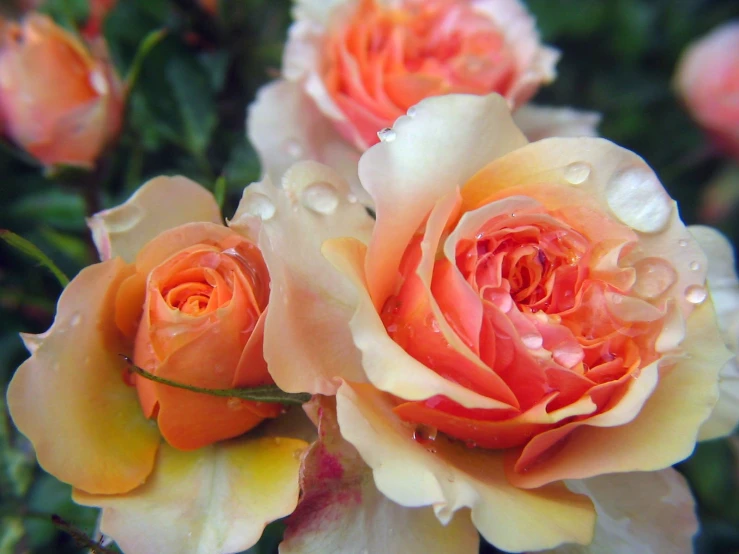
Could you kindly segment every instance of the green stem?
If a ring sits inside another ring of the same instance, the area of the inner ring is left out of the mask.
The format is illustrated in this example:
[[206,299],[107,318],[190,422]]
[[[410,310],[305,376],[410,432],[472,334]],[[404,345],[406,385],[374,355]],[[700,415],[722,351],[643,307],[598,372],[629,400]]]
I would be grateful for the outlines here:
[[144,378],[158,383],[186,390],[197,393],[220,397],[235,398],[249,401],[295,405],[301,405],[311,399],[310,393],[288,393],[280,389],[275,385],[270,385],[259,387],[245,388],[215,389],[198,387],[159,377],[134,364],[128,356],[120,355],[128,363],[131,371]]

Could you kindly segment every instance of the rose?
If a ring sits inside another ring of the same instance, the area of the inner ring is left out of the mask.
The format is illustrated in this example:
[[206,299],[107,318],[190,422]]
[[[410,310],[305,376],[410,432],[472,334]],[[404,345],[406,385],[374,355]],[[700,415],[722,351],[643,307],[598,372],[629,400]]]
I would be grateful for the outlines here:
[[[355,194],[364,194],[356,182],[356,162],[362,151],[378,141],[377,134],[422,98],[456,92],[483,94],[495,91],[505,96],[512,108],[521,107],[541,85],[554,80],[557,51],[540,43],[533,18],[518,0],[343,0],[328,3],[312,0],[298,0],[294,7],[295,23],[291,27],[283,61],[283,79],[262,89],[250,113],[249,135],[274,183],[297,159],[311,159],[331,165],[356,187]],[[527,107],[520,112],[521,122],[533,136],[595,134],[598,114]]]
[[734,157],[739,157],[739,107],[735,99],[739,93],[739,20],[722,25],[689,46],[682,55],[677,67],[675,81],[677,90],[694,119],[712,135],[718,144]]
[[[135,364],[162,378],[194,387],[224,389],[271,384],[262,353],[263,334],[270,280],[254,235],[241,235],[222,225],[218,207],[211,193],[183,177],[160,177],[145,184],[125,204],[92,216],[90,224],[103,261],[82,270],[62,293],[54,323],[45,334],[23,337],[32,355],[16,372],[8,389],[8,404],[15,426],[33,442],[40,465],[59,479],[72,485],[76,502],[104,508],[101,528],[128,552],[188,551],[194,542],[207,552],[233,552],[247,549],[257,541],[265,524],[290,513],[297,503],[299,454],[306,443],[295,438],[289,415],[277,418],[278,429],[268,421],[286,411],[278,404],[211,396],[130,375],[122,355],[132,356]],[[267,418],[258,433],[245,433]]]
[[[628,541],[651,545],[654,551],[688,552],[696,523],[686,483],[668,467],[688,456],[717,399],[718,373],[730,356],[722,344],[706,282],[707,257],[678,217],[676,207],[649,167],[636,155],[602,139],[548,139],[529,144],[514,124],[503,98],[454,95],[424,100],[360,160],[359,176],[376,205],[377,221],[367,247],[361,240],[342,238],[325,241],[322,251],[338,271],[321,273],[326,292],[336,287],[342,295],[310,300],[316,313],[324,303],[323,319],[344,317],[362,361],[357,369],[348,355],[335,373],[325,369],[344,345],[320,343],[309,330],[289,336],[292,351],[315,363],[272,372],[278,386],[324,393],[336,391],[335,377],[345,377],[336,394],[339,430],[372,469],[379,491],[402,506],[432,506],[440,521],[448,523],[459,508],[470,507],[473,524],[489,542],[507,551],[540,550],[571,542],[585,544],[593,539],[596,511],[599,517],[594,542],[609,553],[626,534],[619,521],[636,513]],[[284,264],[279,274],[267,258],[275,286],[293,298],[301,283],[294,270],[284,270],[297,250],[284,243],[272,253]],[[290,306],[271,305],[270,319],[290,313]],[[283,178],[287,189],[303,175],[295,168]],[[739,416],[735,405],[726,420],[733,425]],[[346,291],[347,279],[354,284],[354,298]],[[470,525],[457,532],[476,533]],[[731,430],[725,420],[719,434]]]
[[104,149],[120,130],[124,95],[123,87],[106,55],[104,44],[99,41],[90,49],[73,35],[59,27],[47,16],[32,13],[26,17],[22,24],[10,23],[3,26],[0,53],[0,115],[6,135],[48,167],[60,164],[91,167]]

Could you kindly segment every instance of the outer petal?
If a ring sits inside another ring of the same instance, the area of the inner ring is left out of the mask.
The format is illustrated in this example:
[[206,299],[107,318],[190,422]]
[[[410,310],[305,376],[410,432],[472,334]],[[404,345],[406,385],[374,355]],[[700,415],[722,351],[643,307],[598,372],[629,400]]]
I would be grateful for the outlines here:
[[563,485],[552,485],[533,490],[519,489],[509,484],[504,475],[502,455],[498,452],[469,449],[458,443],[440,437],[431,445],[425,445],[413,440],[414,428],[401,422],[393,413],[389,398],[370,386],[343,384],[337,394],[338,418],[342,435],[355,446],[364,460],[373,468],[375,481],[379,490],[391,499],[405,506],[433,505],[438,518],[447,523],[457,509],[470,506],[473,523],[486,539],[499,548],[514,552],[550,548],[565,542],[589,543],[592,537],[595,515],[592,505],[586,497],[569,492]]
[[190,222],[205,222],[222,223],[219,208],[212,194],[200,185],[184,177],[157,177],[147,182],[136,191],[133,196],[120,206],[95,214],[87,220],[102,261],[119,256],[129,263],[134,261],[139,250],[147,243],[162,232]]
[[531,142],[552,137],[571,137],[598,136],[597,127],[601,120],[601,114],[589,111],[582,111],[570,108],[561,108],[546,106],[539,106],[528,104],[515,111],[513,116],[514,122]]
[[323,554],[355,552],[398,554],[410,552],[423,552],[445,554],[467,554],[478,550],[478,534],[466,513],[458,515],[445,527],[440,524],[430,508],[406,508],[393,502],[379,492],[373,482],[371,469],[364,463],[355,448],[341,438],[336,418],[335,400],[324,397],[306,406],[318,421],[320,439],[313,445],[304,459],[301,477],[302,497],[297,509],[289,519],[284,541],[280,547],[280,554]]
[[[271,375],[279,387],[290,392],[307,392],[334,395],[337,386],[333,377],[341,376],[356,381],[364,381],[359,355],[353,343],[347,323],[352,316],[356,293],[350,282],[336,271],[320,252],[322,242],[328,238],[348,236],[367,241],[373,224],[365,209],[350,197],[347,184],[330,168],[314,162],[302,162],[294,166],[283,178],[284,190],[277,189],[268,180],[248,186],[230,227],[252,237],[259,228],[259,244],[270,272],[271,292],[265,328],[265,355]],[[265,219],[254,217],[260,210]]]
[[221,554],[239,552],[252,546],[259,539],[265,525],[292,512],[298,500],[298,474],[300,453],[307,443],[296,439],[263,437],[223,442],[194,451],[184,452],[162,444],[155,471],[144,485],[126,495],[97,496],[75,491],[74,498],[79,504],[103,507],[101,531],[115,540],[125,552],[141,554],[158,554],[162,552],[188,552],[200,554]]
[[297,84],[280,79],[261,88],[255,102],[250,106],[247,127],[248,136],[259,155],[264,174],[279,186],[282,182],[282,178],[291,165],[300,160],[312,160],[324,163],[335,169],[349,184],[352,192],[364,205],[371,204],[371,200],[358,181],[357,166],[361,153],[338,134],[330,120],[319,111],[314,102]]
[[708,261],[708,283],[717,313],[718,322],[727,346],[735,355],[723,368],[719,376],[720,382],[720,393],[719,400],[709,420],[703,424],[698,439],[705,440],[728,435],[733,431],[739,421],[739,361],[736,355],[739,350],[739,284],[735,267],[735,258],[733,248],[727,239],[714,229],[702,226],[693,226],[689,229],[706,253]]
[[699,528],[694,509],[694,501],[684,478],[672,468],[656,472],[640,472],[606,475],[580,481],[573,481],[567,484],[574,491],[586,494],[594,500],[598,517],[594,541],[588,546],[566,545],[547,552],[547,554],[653,554],[658,553],[693,554],[692,538]]
[[412,109],[413,116],[405,116],[398,119],[393,128],[393,139],[375,145],[362,156],[359,165],[360,180],[374,200],[378,216],[368,254],[367,273],[371,294],[376,306],[381,306],[389,294],[400,259],[407,244],[437,200],[461,186],[488,162],[527,144],[526,139],[514,124],[505,101],[497,94],[487,96],[451,95],[426,99]]
[[[606,473],[637,471],[650,471],[665,468],[687,457],[693,450],[699,429],[713,409],[718,397],[717,379],[719,371],[730,355],[724,346],[717,331],[711,302],[707,300],[697,308],[688,320],[686,338],[682,346],[686,356],[660,376],[657,386],[637,416],[629,423],[615,427],[581,426],[573,431],[567,438],[563,448],[553,454],[543,463],[536,465],[521,473],[509,471],[509,479],[519,487],[537,487],[556,480],[585,478]],[[593,424],[608,413],[590,419]]]
[[116,288],[131,272],[119,258],[84,268],[62,293],[54,323],[38,342],[33,342],[32,355],[16,372],[8,390],[8,405],[15,424],[33,443],[41,466],[60,480],[91,493],[124,493],[140,485],[151,472],[160,439],[156,426],[143,417],[134,389],[124,383],[125,364],[118,354],[127,352],[128,346],[123,343],[112,319]]

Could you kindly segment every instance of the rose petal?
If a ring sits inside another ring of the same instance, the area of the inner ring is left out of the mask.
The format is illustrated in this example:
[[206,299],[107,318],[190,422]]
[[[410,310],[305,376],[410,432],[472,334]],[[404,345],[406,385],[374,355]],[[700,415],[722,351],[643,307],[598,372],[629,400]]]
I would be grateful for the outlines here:
[[406,508],[393,502],[379,492],[373,482],[371,470],[362,460],[355,448],[341,438],[336,418],[336,408],[334,399],[324,398],[305,405],[306,409],[315,412],[314,419],[318,420],[320,440],[313,445],[304,459],[301,477],[302,497],[297,509],[288,519],[284,542],[280,546],[281,554],[343,552],[385,552],[389,554],[421,551],[442,554],[468,553],[478,550],[478,533],[472,525],[467,513],[460,513],[446,526],[441,525],[430,508]]
[[264,174],[278,186],[282,183],[282,178],[292,164],[300,160],[312,160],[324,163],[335,169],[349,184],[351,191],[362,204],[369,205],[372,201],[359,182],[357,168],[360,152],[340,136],[329,119],[319,111],[312,99],[296,84],[281,79],[264,87],[259,92],[255,101],[250,107],[247,121],[248,137],[259,155]]
[[[367,275],[370,291],[376,306],[382,306],[393,286],[397,267],[406,246],[438,199],[461,186],[490,161],[526,144],[526,139],[514,125],[505,101],[498,95],[479,96],[461,95],[450,95],[426,99],[414,107],[413,116],[400,117],[393,126],[394,139],[374,145],[362,157],[359,164],[360,180],[374,200],[378,216],[368,254]],[[464,156],[449,156],[450,151],[464,152]]]
[[143,554],[157,554],[163,552],[189,552],[201,554],[223,554],[246,550],[257,542],[266,524],[292,512],[298,500],[298,474],[300,454],[307,443],[290,438],[262,437],[223,442],[186,453],[163,444],[153,473],[144,485],[125,495],[97,496],[74,491],[74,500],[79,504],[102,507],[101,531],[114,539],[123,551]]
[[120,255],[128,263],[132,263],[143,246],[162,232],[190,222],[203,222],[221,223],[220,210],[212,194],[196,183],[184,177],[157,177],[145,183],[125,202],[119,206],[95,214],[87,220],[100,256],[103,261]]
[[[260,228],[259,244],[270,272],[272,285],[265,331],[265,358],[277,385],[285,391],[333,394],[337,386],[333,379],[338,375],[357,381],[364,381],[359,355],[353,344],[347,324],[352,315],[356,294],[352,285],[333,268],[319,253],[323,241],[333,237],[348,236],[367,241],[373,224],[364,207],[351,200],[347,184],[330,168],[314,162],[302,162],[294,166],[284,177],[284,191],[272,186],[268,179],[247,188],[230,226],[241,233],[253,235],[256,228]],[[254,215],[254,205],[267,201],[271,207],[269,217],[263,220]]]
[[711,416],[701,429],[699,439],[707,440],[728,435],[735,429],[739,420],[739,362],[736,356],[739,346],[739,284],[735,267],[735,256],[731,243],[715,229],[702,226],[692,226],[688,229],[706,253],[708,261],[708,285],[716,309],[719,326],[723,334],[726,345],[736,355],[723,368],[719,376],[720,395],[719,400]]
[[498,452],[470,449],[439,436],[431,445],[413,441],[414,427],[401,422],[392,412],[392,404],[386,395],[369,386],[343,384],[337,394],[338,417],[342,436],[356,447],[362,457],[373,469],[375,482],[381,492],[399,504],[410,507],[432,505],[440,521],[447,523],[458,509],[469,506],[473,523],[486,539],[499,548],[513,552],[550,548],[565,542],[588,543],[592,537],[595,515],[592,505],[586,497],[569,492],[563,485],[550,485],[534,490],[517,489],[505,479],[502,454]]
[[560,108],[528,104],[516,110],[513,116],[514,121],[528,139],[532,142],[551,137],[594,137],[598,136],[597,128],[602,116],[596,112],[578,110],[570,108]]
[[[553,453],[543,462],[527,468],[526,472],[513,472],[509,466],[508,477],[516,485],[528,488],[563,479],[578,479],[607,473],[637,471],[651,471],[665,468],[687,457],[693,450],[699,429],[713,409],[718,397],[717,379],[719,371],[730,356],[719,336],[711,303],[707,301],[697,307],[688,320],[686,338],[681,346],[685,354],[675,365],[663,372],[653,392],[636,416],[621,424],[617,414],[637,413],[622,400],[616,407],[585,421],[563,441],[562,448]],[[636,383],[645,378],[645,368]]]
[[568,482],[570,490],[588,495],[593,499],[598,515],[595,536],[590,546],[567,545],[548,551],[543,554],[652,554],[656,553],[693,554],[692,539],[698,528],[693,499],[685,479],[672,468],[654,472],[639,472],[605,475],[581,481]]
[[113,305],[118,285],[132,272],[119,258],[91,266],[82,270],[61,294],[54,323],[32,350],[32,355],[16,372],[8,390],[8,405],[15,424],[33,443],[40,465],[55,477],[80,489],[94,493],[124,493],[140,485],[151,472],[160,440],[156,427],[145,419],[138,404],[135,390],[124,383],[125,361],[118,355],[128,350],[113,322]]

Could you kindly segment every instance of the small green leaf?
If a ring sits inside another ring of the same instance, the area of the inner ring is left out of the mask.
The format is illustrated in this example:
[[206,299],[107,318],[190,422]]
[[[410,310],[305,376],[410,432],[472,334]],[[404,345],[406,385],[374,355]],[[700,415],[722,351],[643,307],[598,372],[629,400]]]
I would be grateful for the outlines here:
[[138,80],[144,62],[150,53],[167,35],[167,29],[159,29],[148,34],[140,44],[125,80],[128,88],[129,93],[134,89]]
[[307,393],[288,393],[280,389],[275,385],[247,388],[213,389],[198,387],[159,377],[133,364],[131,358],[121,355],[129,365],[131,371],[144,378],[158,383],[199,393],[214,396],[232,398],[267,403],[274,403],[300,405],[310,400],[311,395]]
[[69,283],[69,279],[54,263],[51,259],[32,243],[26,239],[8,230],[0,230],[0,237],[8,244],[18,251],[33,259],[39,264],[51,271],[63,288]]
[[225,176],[221,174],[216,181],[214,187],[214,195],[217,203],[219,207],[222,210],[226,192],[227,186],[227,180]]

